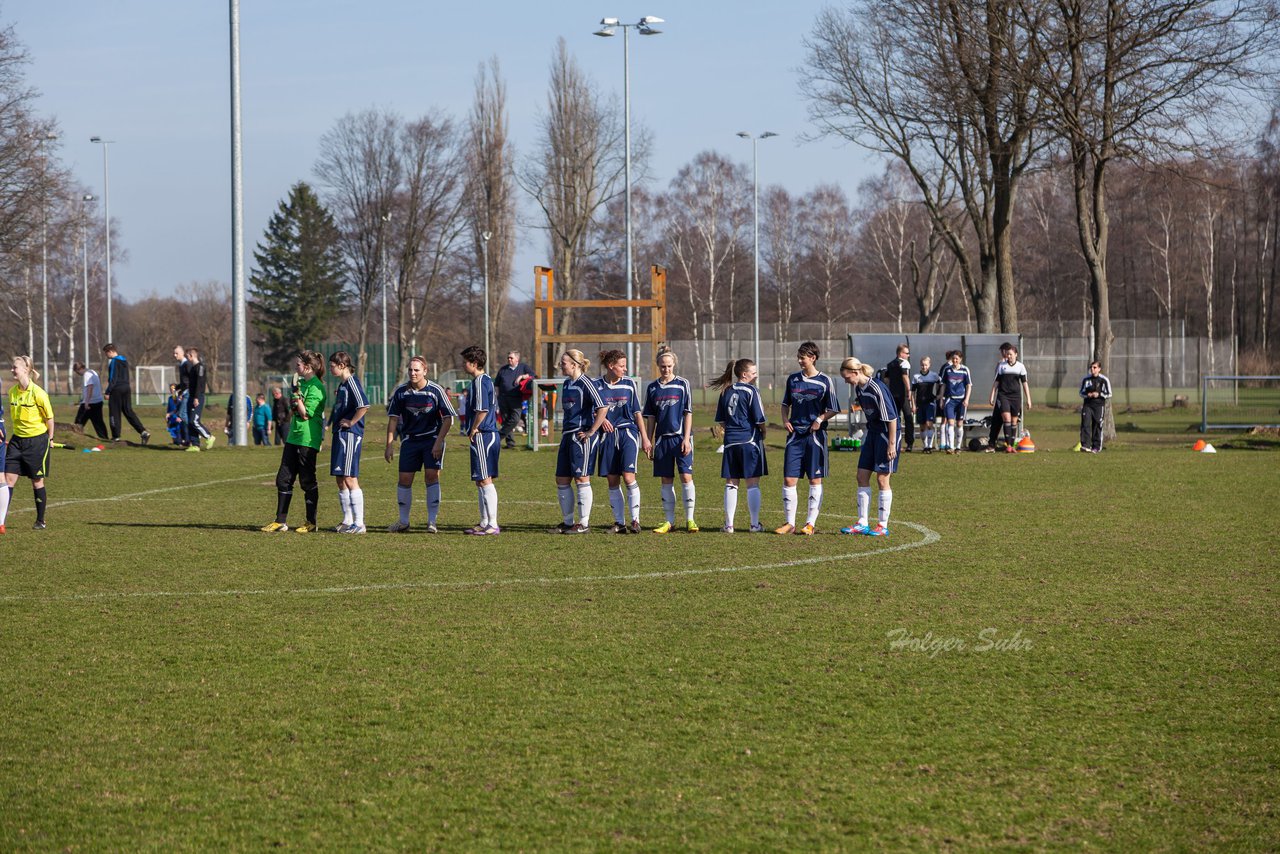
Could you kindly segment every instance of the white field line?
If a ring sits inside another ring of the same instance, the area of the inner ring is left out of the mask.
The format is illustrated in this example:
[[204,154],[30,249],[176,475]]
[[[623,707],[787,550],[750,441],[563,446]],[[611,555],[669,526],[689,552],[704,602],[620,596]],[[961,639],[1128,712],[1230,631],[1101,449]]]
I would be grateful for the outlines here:
[[[233,478],[159,488],[134,493],[105,497],[99,497],[72,499],[49,503],[45,506],[49,509],[86,503],[107,502],[136,499],[159,494],[222,484],[275,476],[274,471],[264,474],[258,474]],[[14,509],[10,512],[34,512],[34,507],[25,506]]]
[[198,591],[162,591],[106,592],[52,596],[9,595],[0,597],[0,601],[93,601],[109,599],[152,599],[159,598],[330,595],[354,593],[414,590],[490,588],[563,584],[652,580],[789,568],[863,558],[926,546],[940,541],[940,534],[922,525],[898,520],[894,526],[910,528],[922,534],[922,539],[907,543],[898,543],[869,551],[835,555],[827,555],[773,563],[739,566],[621,574],[566,577],[539,576],[519,578],[466,581],[428,581],[302,588],[231,589]]

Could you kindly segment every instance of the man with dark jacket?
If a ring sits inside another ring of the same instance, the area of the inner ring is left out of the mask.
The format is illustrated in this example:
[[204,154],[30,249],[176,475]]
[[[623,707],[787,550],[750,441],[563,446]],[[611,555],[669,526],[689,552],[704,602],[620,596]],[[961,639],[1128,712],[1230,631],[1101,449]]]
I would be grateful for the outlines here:
[[914,423],[915,401],[910,393],[911,379],[910,348],[906,343],[898,345],[896,358],[889,362],[886,368],[885,379],[898,410],[903,430],[902,434],[906,451],[912,451],[914,442]]
[[132,409],[129,367],[127,360],[119,354],[115,344],[109,343],[103,347],[103,352],[108,360],[107,371],[108,375],[105,394],[109,407],[109,421],[112,439],[115,443],[121,441],[121,417],[123,416],[138,433],[144,446],[149,440],[150,434]]
[[499,369],[494,379],[500,413],[502,421],[500,434],[507,448],[514,448],[513,432],[520,422],[524,397],[521,386],[522,381],[532,378],[533,370],[521,360],[519,352],[513,350],[507,354],[507,363]]
[[284,397],[282,389],[277,386],[272,388],[272,418],[275,428],[275,445],[283,445],[290,429],[290,423],[292,415],[288,399]]

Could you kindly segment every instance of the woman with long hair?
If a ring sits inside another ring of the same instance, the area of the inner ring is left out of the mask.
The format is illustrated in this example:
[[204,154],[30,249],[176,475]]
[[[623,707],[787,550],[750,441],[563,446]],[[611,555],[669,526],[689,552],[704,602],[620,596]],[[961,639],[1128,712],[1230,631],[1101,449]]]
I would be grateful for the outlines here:
[[724,452],[722,462],[722,476],[726,482],[724,494],[724,532],[733,533],[740,482],[746,481],[751,530],[754,534],[764,530],[760,522],[761,497],[759,479],[768,473],[764,442],[767,423],[759,393],[754,384],[758,374],[755,362],[745,358],[729,362],[723,374],[711,383],[711,388],[721,390],[715,419],[724,430]]
[[604,372],[599,384],[601,398],[608,409],[607,420],[612,429],[606,431],[599,453],[599,474],[606,477],[614,523],[609,532],[619,534],[640,533],[641,490],[636,478],[640,450],[648,456],[653,453],[635,384],[627,375],[628,362],[624,352],[616,349],[603,351],[599,355]]
[[[874,536],[887,536],[892,497],[890,478],[897,470],[901,447],[901,436],[898,430],[899,421],[897,408],[888,385],[874,376],[874,368],[850,356],[841,363],[841,375],[851,387],[854,401],[860,406],[866,420],[866,437],[862,447],[857,470],[856,524],[841,529],[842,534],[862,534]],[[869,526],[869,512],[871,492],[870,482],[873,471],[877,479],[879,502],[878,524],[874,527]]]
[[[36,382],[39,376],[30,356],[20,355],[13,358],[11,371],[14,381],[8,395],[10,417],[12,421],[12,435],[7,442],[7,448],[0,444],[0,463],[3,467],[6,488],[0,488],[0,534],[4,533],[4,527],[10,498],[19,477],[29,477],[32,482],[36,513],[35,530],[46,529],[45,513],[47,502],[45,482],[49,466],[49,451],[55,425],[52,405],[47,394]],[[0,442],[4,441],[3,417],[0,412]]]
[[358,480],[365,425],[365,417],[370,408],[370,403],[360,382],[354,373],[354,364],[350,355],[344,351],[337,351],[329,359],[329,371],[339,382],[330,416],[332,435],[330,472],[336,479],[342,521],[335,529],[338,533],[363,534],[367,531],[364,520],[364,496]]
[[[569,349],[564,352],[559,361],[559,369],[566,379],[561,389],[562,417],[562,436],[558,452],[555,476],[562,521],[551,532],[563,534],[582,534],[589,531],[589,521],[593,500],[590,478],[597,434],[606,426],[608,410],[596,384],[586,373],[591,361],[578,349]],[[579,520],[574,522],[575,503]],[[576,503],[574,487],[576,483]]]
[[322,379],[325,370],[323,356],[317,352],[308,350],[298,353],[293,362],[297,379],[292,388],[290,407],[292,416],[276,480],[278,495],[276,520],[261,528],[263,532],[274,533],[288,531],[287,519],[294,481],[299,481],[304,491],[306,521],[295,529],[298,533],[311,533],[317,530],[319,490],[316,475],[317,457],[324,438],[324,411],[327,395]]
[[[828,460],[826,422],[840,411],[832,381],[815,366],[820,353],[814,341],[806,341],[798,347],[797,358],[800,370],[787,377],[781,408],[781,416],[788,434],[784,454],[784,468],[783,503],[786,522],[775,533],[813,535],[821,508],[823,486]],[[806,523],[798,529],[795,524],[798,500],[797,483],[803,476],[809,480],[809,487]]]
[[695,534],[699,529],[695,521],[695,495],[693,468],[691,389],[687,379],[674,374],[678,361],[675,353],[662,347],[655,358],[660,377],[647,385],[643,414],[647,421],[652,440],[653,474],[661,480],[661,492],[665,521],[653,531],[659,534],[669,533],[675,524],[675,476],[679,473],[685,512],[685,530]]

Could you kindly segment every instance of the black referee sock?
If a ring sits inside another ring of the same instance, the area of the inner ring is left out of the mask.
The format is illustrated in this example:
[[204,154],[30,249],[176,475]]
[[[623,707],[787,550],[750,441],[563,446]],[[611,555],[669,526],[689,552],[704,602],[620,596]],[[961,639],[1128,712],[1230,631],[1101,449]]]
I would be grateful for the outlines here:
[[33,488],[35,505],[37,516],[37,522],[44,522],[47,499],[46,487]]
[[277,515],[276,522],[283,525],[286,522],[291,501],[292,491],[278,491]]
[[307,523],[314,526],[317,522],[319,492],[318,487],[311,489],[305,490],[304,495],[306,519]]
[[1004,426],[1004,433],[1006,444],[1012,447],[1015,443],[1016,427],[1012,422],[1006,422]]

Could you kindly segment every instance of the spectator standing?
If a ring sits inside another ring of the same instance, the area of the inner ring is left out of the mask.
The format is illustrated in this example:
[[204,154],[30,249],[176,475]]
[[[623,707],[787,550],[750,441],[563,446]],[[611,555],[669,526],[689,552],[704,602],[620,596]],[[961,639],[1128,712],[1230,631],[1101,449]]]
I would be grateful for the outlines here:
[[256,396],[256,405],[253,410],[252,424],[254,444],[258,446],[269,446],[271,442],[270,435],[273,418],[271,406],[267,404],[265,395],[260,393]]
[[121,422],[122,416],[139,433],[143,446],[149,441],[150,435],[132,408],[131,395],[131,385],[128,361],[119,353],[115,343],[109,343],[103,346],[103,352],[108,360],[107,370],[108,374],[105,396],[109,407],[109,418],[112,442],[121,442]]
[[274,445],[283,445],[289,430],[291,415],[287,399],[283,396],[283,390],[277,386],[272,388],[271,412],[275,435]]
[[521,360],[521,354],[514,350],[507,353],[506,364],[499,368],[494,380],[498,398],[499,413],[501,418],[501,436],[506,448],[514,448],[515,444],[512,435],[521,421],[524,396],[521,384],[534,376],[531,368]]
[[[224,432],[228,438],[228,445],[236,445],[234,422],[234,392],[228,400],[225,419]],[[252,418],[254,407],[251,397],[246,394],[245,399],[246,426],[248,431],[252,431]]]
[[1102,374],[1100,362],[1094,361],[1089,366],[1089,373],[1082,381],[1080,392],[1083,402],[1081,413],[1080,451],[1098,454],[1102,449],[1102,439],[1106,402],[1112,395],[1111,385],[1108,378]]
[[188,362],[188,386],[187,419],[192,443],[191,447],[202,446],[205,451],[212,448],[216,439],[203,424],[201,419],[208,392],[207,377],[205,367],[201,360],[199,350],[193,347],[186,350]]
[[181,403],[178,424],[178,444],[185,447],[190,445],[190,440],[188,420],[186,412],[186,404],[189,381],[189,368],[190,364],[186,356],[186,350],[183,345],[175,345],[173,352],[173,357],[176,363],[175,372],[176,379],[175,383],[178,393],[178,399]]
[[83,435],[85,423],[91,422],[98,437],[104,440],[108,438],[109,434],[102,415],[104,399],[100,377],[97,372],[86,367],[85,363],[77,362],[72,369],[83,379],[82,398],[75,417],[73,430]]
[[914,417],[917,404],[910,393],[911,379],[910,349],[908,343],[898,345],[895,359],[888,363],[885,374],[885,380],[892,395],[900,418],[906,451],[911,453],[914,443]]

